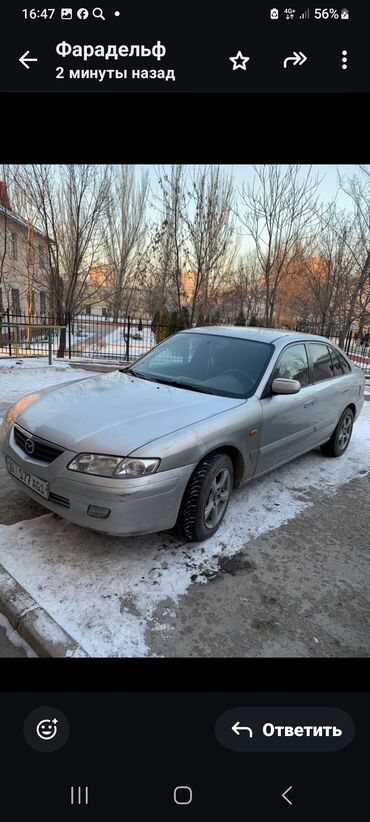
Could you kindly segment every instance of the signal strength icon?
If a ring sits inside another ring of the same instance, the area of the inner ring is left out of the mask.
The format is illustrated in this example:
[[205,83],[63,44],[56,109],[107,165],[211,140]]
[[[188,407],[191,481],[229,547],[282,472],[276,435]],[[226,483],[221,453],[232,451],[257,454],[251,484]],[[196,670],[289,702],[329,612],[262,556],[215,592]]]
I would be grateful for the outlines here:
[[303,13],[299,15],[299,19],[305,19],[305,20],[309,19],[310,14],[310,10],[308,9],[306,9]]

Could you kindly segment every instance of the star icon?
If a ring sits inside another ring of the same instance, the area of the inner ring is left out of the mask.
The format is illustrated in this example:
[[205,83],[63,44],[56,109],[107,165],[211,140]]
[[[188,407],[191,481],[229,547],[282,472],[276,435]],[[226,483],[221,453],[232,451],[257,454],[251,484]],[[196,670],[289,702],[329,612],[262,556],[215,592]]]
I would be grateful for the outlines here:
[[233,70],[239,69],[246,70],[246,64],[250,59],[251,58],[247,56],[243,56],[242,52],[239,50],[236,55],[237,56],[231,57],[229,58],[232,63],[233,61]]

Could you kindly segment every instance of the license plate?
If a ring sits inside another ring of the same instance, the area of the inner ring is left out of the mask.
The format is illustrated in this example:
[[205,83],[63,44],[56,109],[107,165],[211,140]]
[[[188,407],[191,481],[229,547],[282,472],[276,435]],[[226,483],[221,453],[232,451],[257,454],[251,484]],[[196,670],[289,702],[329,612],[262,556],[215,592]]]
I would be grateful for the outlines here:
[[46,499],[49,499],[49,483],[41,479],[34,475],[27,472],[20,466],[8,457],[6,457],[6,462],[9,473],[15,477],[35,492]]

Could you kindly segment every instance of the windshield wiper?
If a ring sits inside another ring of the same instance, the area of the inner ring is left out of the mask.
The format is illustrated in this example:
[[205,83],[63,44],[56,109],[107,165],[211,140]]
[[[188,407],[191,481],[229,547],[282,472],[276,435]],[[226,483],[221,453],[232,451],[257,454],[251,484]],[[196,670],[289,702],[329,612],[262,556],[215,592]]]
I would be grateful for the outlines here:
[[169,385],[171,386],[198,392],[199,393],[205,393],[214,395],[215,392],[211,389],[181,382],[174,379],[165,379],[161,377],[151,376],[145,375],[137,372],[131,367],[128,368],[120,369],[118,370],[122,373],[129,373],[138,378],[160,383],[161,384]]
[[124,367],[126,368],[122,368],[118,369],[120,373],[130,373],[134,375],[135,376],[137,376],[137,374],[133,368],[131,367]]
[[122,373],[131,374],[137,378],[142,379],[154,381],[154,379],[145,375],[140,374],[131,367],[127,368],[123,368],[118,370]]
[[155,378],[156,382],[171,386],[198,392],[201,393],[214,394],[213,390],[192,384],[183,383],[174,379]]
[[147,381],[160,382],[156,377],[153,377],[139,373],[136,371],[131,367],[127,368],[120,369],[118,370],[122,373],[127,373],[131,374],[137,378],[147,380]]

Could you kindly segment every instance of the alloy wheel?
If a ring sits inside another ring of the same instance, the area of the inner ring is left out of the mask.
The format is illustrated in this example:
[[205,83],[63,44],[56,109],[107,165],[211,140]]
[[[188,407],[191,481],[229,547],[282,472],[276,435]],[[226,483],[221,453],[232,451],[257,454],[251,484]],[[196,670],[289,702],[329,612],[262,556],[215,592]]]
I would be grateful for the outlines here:
[[344,419],[340,428],[338,436],[338,446],[341,451],[345,450],[349,442],[351,436],[352,428],[352,415],[348,414]]
[[230,471],[226,468],[224,468],[216,474],[211,484],[206,505],[204,511],[204,521],[207,528],[212,529],[219,523],[222,518],[228,503],[231,491],[231,478]]

